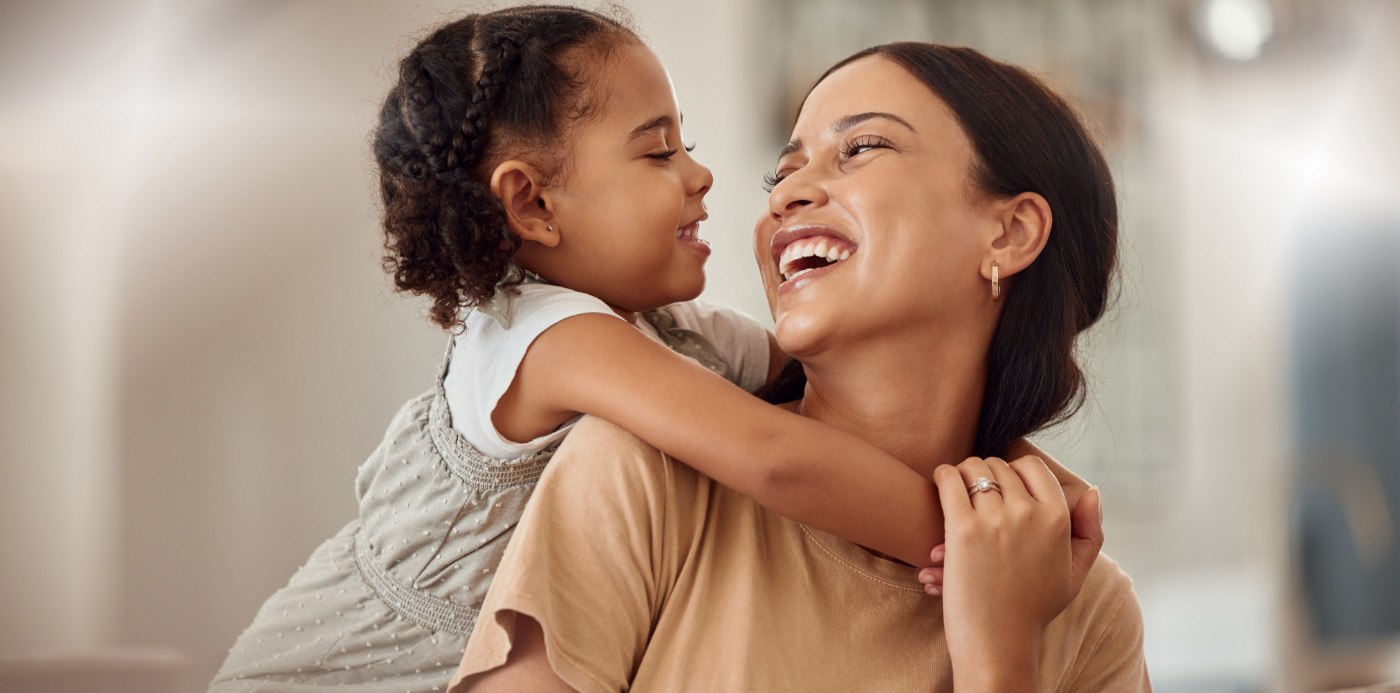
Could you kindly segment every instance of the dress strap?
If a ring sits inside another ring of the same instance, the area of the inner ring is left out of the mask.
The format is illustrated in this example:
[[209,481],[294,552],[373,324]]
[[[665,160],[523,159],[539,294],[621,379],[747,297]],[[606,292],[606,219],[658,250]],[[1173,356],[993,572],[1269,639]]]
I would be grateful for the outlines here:
[[531,485],[538,481],[540,475],[557,448],[557,443],[539,451],[515,459],[500,459],[486,455],[470,444],[462,434],[453,427],[445,392],[445,378],[449,368],[454,347],[454,340],[450,340],[440,368],[428,414],[427,427],[434,446],[452,472],[469,484],[493,489],[524,484]]

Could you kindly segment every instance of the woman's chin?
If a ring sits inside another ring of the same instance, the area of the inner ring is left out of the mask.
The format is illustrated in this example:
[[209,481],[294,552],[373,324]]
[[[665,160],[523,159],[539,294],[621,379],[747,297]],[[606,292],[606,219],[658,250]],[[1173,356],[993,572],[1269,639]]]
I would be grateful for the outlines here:
[[825,328],[829,323],[809,309],[780,311],[775,317],[775,339],[784,352],[799,359],[818,353],[823,343],[829,342],[829,330]]

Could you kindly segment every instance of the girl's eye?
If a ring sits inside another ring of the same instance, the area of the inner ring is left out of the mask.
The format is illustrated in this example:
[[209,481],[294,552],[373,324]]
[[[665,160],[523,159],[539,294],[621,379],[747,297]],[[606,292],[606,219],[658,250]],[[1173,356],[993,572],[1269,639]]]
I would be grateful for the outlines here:
[[[646,157],[657,161],[664,162],[668,161],[680,150],[673,149],[653,154],[647,154]],[[689,145],[684,145],[683,148],[686,152],[694,151],[696,144],[691,144]]]

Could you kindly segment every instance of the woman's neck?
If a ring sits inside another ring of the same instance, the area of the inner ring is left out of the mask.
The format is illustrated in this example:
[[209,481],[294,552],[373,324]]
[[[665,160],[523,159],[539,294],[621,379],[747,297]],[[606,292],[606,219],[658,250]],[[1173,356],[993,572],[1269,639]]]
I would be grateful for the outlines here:
[[[902,340],[876,344],[863,343],[857,351],[828,352],[804,361],[808,383],[798,412],[856,435],[883,449],[926,477],[940,464],[961,462],[973,449],[985,385],[985,344],[973,349],[958,345],[956,339]],[[939,345],[930,351],[930,343]]]

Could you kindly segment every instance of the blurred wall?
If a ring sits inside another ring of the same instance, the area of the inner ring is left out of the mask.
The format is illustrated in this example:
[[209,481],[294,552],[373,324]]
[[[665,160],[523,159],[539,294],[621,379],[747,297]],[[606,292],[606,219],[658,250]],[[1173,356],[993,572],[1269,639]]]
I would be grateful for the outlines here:
[[[428,27],[470,9],[470,3],[264,2],[6,3],[0,16],[0,199],[3,362],[0,521],[5,550],[0,653],[126,645],[173,646],[193,659],[190,687],[206,681],[263,599],[285,581],[316,545],[354,516],[353,475],[402,401],[430,386],[446,340],[422,316],[422,303],[394,295],[379,267],[380,239],[367,135],[397,60]],[[662,1],[631,3],[636,22],[670,68],[687,117],[686,139],[719,175],[704,232],[715,244],[708,295],[757,315],[766,313],[747,239],[765,197],[758,184],[771,156],[739,103],[747,102],[745,3],[726,0],[695,17],[677,18]]]
[[[172,647],[190,657],[189,688],[202,686],[258,606],[325,537],[354,516],[353,474],[400,403],[429,385],[445,341],[422,316],[422,303],[394,295],[378,267],[379,235],[366,135],[397,60],[418,34],[471,4],[289,1],[67,2],[0,4],[0,532],[6,557],[0,573],[0,653],[139,645]],[[1248,65],[1208,58],[1190,37],[1186,2],[1135,3],[1149,30],[1144,106],[1122,116],[1143,121],[1146,155],[1111,151],[1119,177],[1149,171],[1144,187],[1125,190],[1125,224],[1153,230],[1125,253],[1130,299],[1096,339],[1094,369],[1101,398],[1050,448],[1107,490],[1108,550],[1134,575],[1147,617],[1149,662],[1165,690],[1298,690],[1327,663],[1302,636],[1289,581],[1289,252],[1308,219],[1337,208],[1397,209],[1400,91],[1393,79],[1400,19],[1393,3],[1331,3],[1333,17],[1350,18],[1334,44],[1303,44]],[[658,0],[629,2],[641,31],[671,70],[697,156],[717,173],[704,235],[715,243],[707,298],[766,316],[748,245],[752,222],[766,205],[759,181],[779,145],[773,123],[788,105],[770,70],[776,5],[717,0],[702,9]],[[970,22],[936,28],[1045,72],[1045,45],[1023,40],[1049,5],[998,0]],[[1142,324],[1160,327],[1151,351],[1116,337]],[[1169,389],[1164,421],[1125,417]],[[1368,676],[1394,649],[1376,645],[1351,672]],[[892,39],[926,30],[891,21]],[[1174,454],[1158,461],[1140,453],[1166,448]]]

